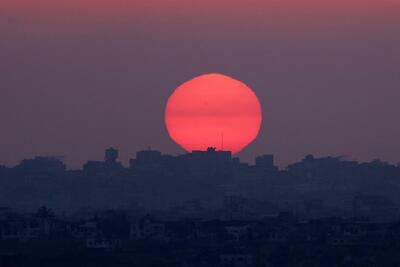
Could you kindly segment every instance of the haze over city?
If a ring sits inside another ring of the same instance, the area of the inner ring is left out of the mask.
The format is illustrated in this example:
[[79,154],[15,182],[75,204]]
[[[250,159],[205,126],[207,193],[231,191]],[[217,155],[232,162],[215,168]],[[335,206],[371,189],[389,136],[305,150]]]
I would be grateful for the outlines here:
[[282,267],[400,267],[400,123],[400,0],[0,0],[0,267]]

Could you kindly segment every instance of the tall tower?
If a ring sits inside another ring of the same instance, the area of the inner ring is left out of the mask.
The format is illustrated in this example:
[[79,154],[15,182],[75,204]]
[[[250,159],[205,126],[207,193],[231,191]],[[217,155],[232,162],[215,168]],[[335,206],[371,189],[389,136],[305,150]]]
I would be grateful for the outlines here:
[[112,147],[109,147],[105,152],[105,162],[110,163],[116,163],[117,160],[119,156],[119,151],[116,149]]

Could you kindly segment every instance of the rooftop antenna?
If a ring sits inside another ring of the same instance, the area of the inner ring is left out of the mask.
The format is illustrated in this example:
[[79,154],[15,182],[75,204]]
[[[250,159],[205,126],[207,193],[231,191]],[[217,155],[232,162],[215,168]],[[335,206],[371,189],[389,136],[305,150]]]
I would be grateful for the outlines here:
[[221,135],[221,149],[223,152],[224,148],[224,134],[222,130]]

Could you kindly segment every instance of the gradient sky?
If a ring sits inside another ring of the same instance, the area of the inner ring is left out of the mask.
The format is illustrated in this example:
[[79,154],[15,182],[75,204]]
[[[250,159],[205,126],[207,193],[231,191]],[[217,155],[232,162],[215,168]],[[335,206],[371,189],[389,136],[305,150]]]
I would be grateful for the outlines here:
[[69,167],[79,167],[86,159],[101,159],[104,148],[112,145],[119,148],[124,162],[137,150],[152,147],[172,154],[181,153],[181,149],[169,139],[163,121],[165,104],[169,96],[177,86],[197,75],[212,72],[224,73],[248,84],[260,98],[264,115],[260,138],[239,155],[248,162],[261,153],[274,153],[279,164],[284,165],[299,159],[309,152],[318,155],[347,155],[350,159],[367,160],[378,158],[396,163],[400,161],[400,104],[400,1],[396,0],[223,0],[219,1],[155,0],[124,1],[120,0],[2,0],[0,6],[0,164],[15,165],[20,159],[40,155],[65,155]]

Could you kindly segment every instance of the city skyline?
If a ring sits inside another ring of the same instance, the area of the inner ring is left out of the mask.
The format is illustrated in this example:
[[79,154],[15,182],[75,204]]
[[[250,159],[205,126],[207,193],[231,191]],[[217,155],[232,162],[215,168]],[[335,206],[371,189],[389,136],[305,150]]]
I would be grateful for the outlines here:
[[[172,156],[150,148],[136,152],[135,156],[131,158],[128,166],[120,163],[118,150],[111,147],[103,151],[101,160],[88,159],[82,167],[75,169],[68,169],[62,159],[55,157],[36,157],[22,160],[18,165],[9,168],[0,166],[0,201],[3,206],[21,211],[31,211],[44,204],[56,210],[70,213],[86,207],[93,209],[114,208],[129,205],[139,205],[148,210],[167,210],[173,207],[193,201],[201,202],[208,211],[217,207],[224,197],[233,195],[253,201],[255,211],[260,215],[264,209],[285,210],[290,206],[301,214],[307,213],[307,205],[316,206],[319,216],[351,216],[352,199],[357,198],[360,194],[366,197],[368,205],[381,205],[396,208],[400,200],[398,196],[400,172],[400,165],[395,166],[378,160],[369,162],[357,162],[338,157],[316,157],[308,154],[300,161],[292,163],[284,168],[278,168],[275,163],[274,155],[266,154],[257,156],[254,164],[243,163],[229,151],[219,151],[212,147],[204,151],[195,151],[177,156]],[[383,215],[388,209],[365,210],[378,221],[389,214],[396,219],[400,213],[396,212]]]
[[400,267],[400,126],[398,122],[400,111],[400,0],[20,0],[0,0],[0,267],[92,267],[163,267]]
[[[94,157],[85,159],[81,165],[68,165],[67,156],[59,154],[60,155],[50,154],[38,154],[23,158],[12,164],[2,164],[0,160],[0,167],[5,167],[10,168],[15,167],[22,163],[24,160],[45,159],[52,159],[61,160],[65,165],[67,170],[81,170],[85,164],[90,161],[104,161],[104,151],[111,149],[116,149],[118,152],[118,162],[122,164],[123,167],[128,168],[131,160],[135,157],[137,153],[149,151],[158,152],[165,156],[178,157],[191,154],[194,152],[207,152],[207,150],[194,150],[189,152],[182,149],[180,152],[174,153],[169,153],[150,146],[144,147],[136,151],[125,153],[126,157],[122,158],[121,155],[121,149],[115,146],[109,146],[102,149],[101,153]],[[400,162],[390,162],[380,158],[373,158],[369,160],[358,160],[347,155],[336,155],[328,154],[324,155],[310,154],[310,153],[302,155],[299,159],[289,162],[285,165],[281,165],[276,162],[276,154],[266,153],[257,154],[252,158],[246,158],[244,161],[240,156],[240,154],[234,154],[228,150],[220,150],[211,146],[207,149],[213,148],[218,152],[228,152],[232,154],[232,158],[238,158],[242,163],[255,166],[257,158],[267,155],[273,156],[275,161],[274,162],[279,169],[284,169],[289,166],[303,160],[309,156],[312,156],[316,158],[329,158],[364,163],[377,161],[394,166],[400,166]]]

